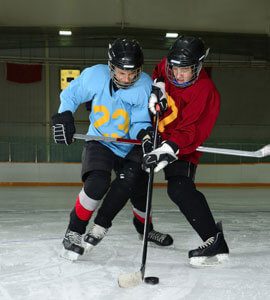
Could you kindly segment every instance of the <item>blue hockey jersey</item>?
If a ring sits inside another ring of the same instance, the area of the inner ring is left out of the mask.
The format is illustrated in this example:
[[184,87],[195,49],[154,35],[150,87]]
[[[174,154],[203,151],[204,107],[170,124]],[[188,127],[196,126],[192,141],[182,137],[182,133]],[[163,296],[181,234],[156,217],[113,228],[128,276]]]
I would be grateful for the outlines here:
[[[110,90],[110,71],[108,65],[95,65],[95,66],[87,68],[82,72],[80,76],[73,80],[67,88],[61,92],[60,97],[61,103],[58,112],[61,113],[68,110],[74,113],[80,104],[91,101],[91,111],[89,116],[90,124],[87,134],[91,135],[127,138],[136,139],[138,133],[141,129],[149,127],[151,124],[148,108],[148,101],[151,91],[152,80],[147,74],[143,72],[138,80],[130,87],[126,89]],[[119,143],[111,143],[101,142],[108,147],[117,155],[124,158],[134,145]]]

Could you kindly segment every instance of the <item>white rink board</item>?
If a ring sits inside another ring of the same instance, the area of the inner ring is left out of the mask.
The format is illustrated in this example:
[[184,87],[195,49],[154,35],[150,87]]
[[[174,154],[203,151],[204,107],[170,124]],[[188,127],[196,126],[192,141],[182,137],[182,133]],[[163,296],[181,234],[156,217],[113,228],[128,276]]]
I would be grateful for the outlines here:
[[[77,163],[0,163],[0,182],[70,182],[80,182],[80,176],[81,164]],[[202,164],[198,166],[196,182],[203,183],[270,183],[270,163],[259,164]],[[163,173],[162,171],[155,175],[155,182],[161,183],[165,182]]]

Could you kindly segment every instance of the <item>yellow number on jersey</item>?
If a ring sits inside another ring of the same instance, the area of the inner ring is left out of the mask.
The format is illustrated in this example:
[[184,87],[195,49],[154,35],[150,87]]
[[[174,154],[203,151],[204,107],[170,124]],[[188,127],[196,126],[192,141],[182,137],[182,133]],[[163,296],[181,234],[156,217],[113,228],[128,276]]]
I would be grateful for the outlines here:
[[178,114],[178,109],[175,104],[175,102],[172,97],[167,94],[168,107],[172,108],[171,109],[171,113],[159,122],[159,127],[158,125],[159,132],[164,132],[165,128],[165,126],[169,124],[175,120],[177,118]]
[[98,113],[99,112],[103,113],[103,116],[102,116],[97,120],[94,122],[94,127],[98,128],[99,127],[108,122],[110,117],[110,113],[108,109],[104,105],[100,105],[98,106],[93,106],[93,109],[94,113]]
[[[95,113],[99,113],[99,112],[103,113],[103,116],[102,116],[95,121],[93,125],[97,128],[103,125],[108,122],[109,122],[110,118],[110,113],[106,106],[102,105],[94,105],[93,108],[93,112]],[[112,114],[112,118],[115,119],[120,118],[118,117],[123,117],[124,121],[123,123],[118,125],[119,130],[124,132],[123,136],[127,133],[129,129],[130,119],[128,114],[125,110],[121,109],[116,109]],[[104,136],[110,136],[115,138],[122,137],[115,133],[109,134],[103,133]]]
[[119,117],[123,117],[124,121],[124,123],[123,124],[119,124],[118,126],[119,130],[124,131],[126,135],[127,131],[128,132],[130,120],[129,121],[129,116],[127,112],[125,110],[121,109],[117,109],[112,115],[113,120],[114,119],[117,119]]

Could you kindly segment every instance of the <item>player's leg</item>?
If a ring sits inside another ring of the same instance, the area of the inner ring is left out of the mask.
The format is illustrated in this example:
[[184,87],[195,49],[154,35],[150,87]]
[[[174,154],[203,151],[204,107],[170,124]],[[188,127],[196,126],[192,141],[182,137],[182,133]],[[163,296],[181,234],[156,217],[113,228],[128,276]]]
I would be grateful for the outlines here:
[[108,148],[97,142],[88,142],[85,147],[82,158],[82,173],[83,187],[76,199],[75,205],[70,214],[69,224],[63,241],[64,248],[62,252],[62,256],[68,259],[74,260],[84,253],[84,248],[82,245],[82,235],[85,233],[87,225],[93,213],[98,206],[100,201],[108,190],[111,178],[111,170],[113,166],[114,155]]
[[[133,223],[140,239],[144,238],[143,237],[146,209],[147,188],[148,182],[148,173],[142,171],[140,176],[138,178],[136,185],[137,188],[135,189],[133,194],[131,197],[131,201],[133,208]],[[150,216],[149,232],[148,236],[148,240],[156,245],[161,246],[169,246],[173,244],[173,239],[170,235],[159,232],[154,229],[152,221],[152,217]]]
[[204,242],[204,244],[198,248],[189,252],[190,263],[194,264],[198,261],[203,261],[202,257],[205,258],[220,255],[227,255],[229,251],[222,231],[221,224],[217,225],[215,222],[212,214],[205,197],[201,192],[197,190],[193,180],[195,175],[196,167],[190,163],[182,161],[177,161],[165,168],[165,175],[168,182],[168,194],[172,201],[177,205],[188,221]]
[[122,159],[123,167],[116,172],[116,178],[112,182],[110,187],[104,199],[103,200],[102,204],[98,210],[97,215],[94,221],[94,226],[84,238],[84,241],[90,245],[94,246],[98,244],[103,238],[109,229],[112,225],[112,221],[125,205],[134,191],[136,180],[141,168],[139,164],[135,162],[127,161]]
[[[141,166],[143,154],[141,146],[135,146],[132,151],[128,154],[127,159],[138,163],[140,167],[138,173],[135,185],[136,187],[133,192],[130,198],[131,202],[133,206],[133,223],[140,239],[141,239],[144,231],[144,226],[146,211],[146,203],[147,195],[148,179],[149,175],[142,170]],[[173,238],[168,234],[164,234],[153,229],[152,219],[150,216],[150,224],[149,231],[148,240],[159,246],[168,246],[173,244]]]

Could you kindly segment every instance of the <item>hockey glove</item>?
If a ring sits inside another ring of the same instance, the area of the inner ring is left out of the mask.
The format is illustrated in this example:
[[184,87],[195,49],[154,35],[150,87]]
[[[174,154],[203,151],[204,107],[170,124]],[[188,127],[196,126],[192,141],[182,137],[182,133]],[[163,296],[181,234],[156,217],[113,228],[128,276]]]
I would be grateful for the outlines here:
[[156,115],[156,113],[158,110],[161,114],[167,110],[167,105],[168,107],[167,101],[165,87],[164,79],[162,78],[159,78],[155,79],[152,85],[152,89],[149,101],[149,109],[153,115]]
[[[154,131],[153,127],[149,126],[148,128],[140,130],[139,134],[138,132],[137,138],[142,141],[142,145],[143,155],[145,155],[153,150],[154,138]],[[161,139],[160,135],[158,135],[157,140],[157,145],[160,145],[161,143]]]
[[154,172],[158,172],[169,164],[177,160],[178,159],[177,155],[179,152],[179,150],[176,144],[172,142],[164,141],[159,148],[156,149],[144,156],[143,161],[143,168],[146,172],[150,172],[150,169],[153,168]]
[[71,111],[66,111],[62,113],[58,113],[52,116],[52,122],[53,126],[52,127],[53,135],[55,143],[70,145],[73,141],[73,136],[75,132],[75,128],[73,115],[72,115]]

